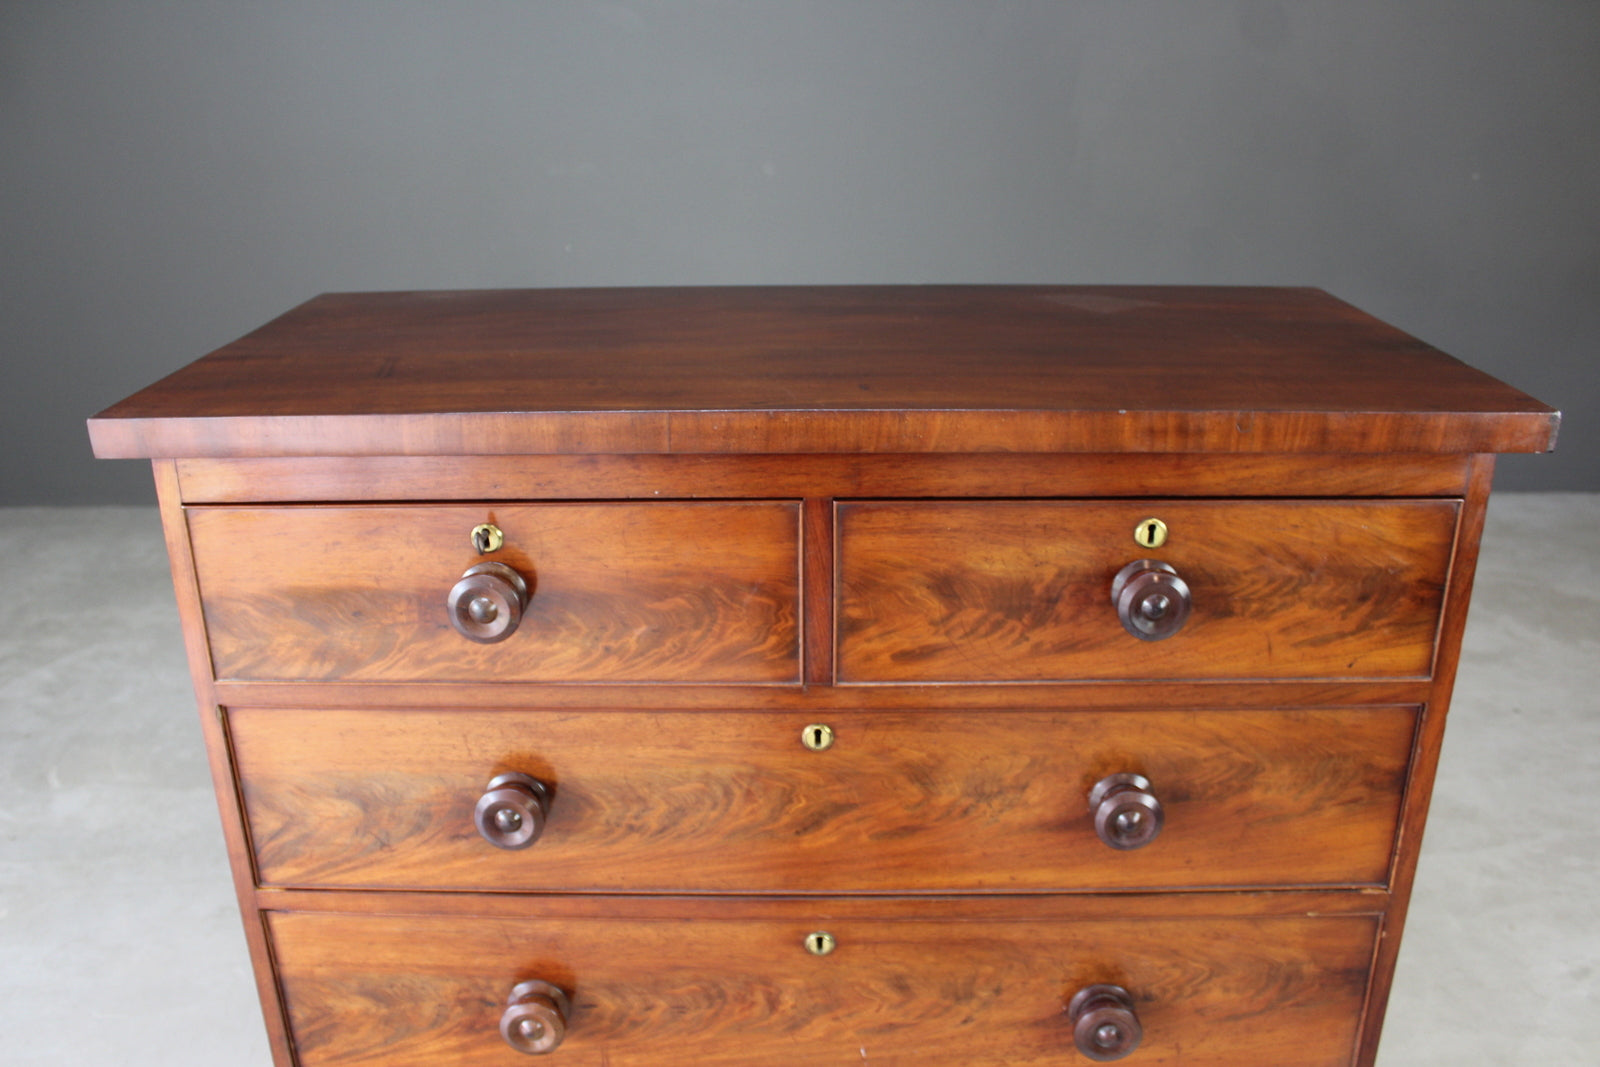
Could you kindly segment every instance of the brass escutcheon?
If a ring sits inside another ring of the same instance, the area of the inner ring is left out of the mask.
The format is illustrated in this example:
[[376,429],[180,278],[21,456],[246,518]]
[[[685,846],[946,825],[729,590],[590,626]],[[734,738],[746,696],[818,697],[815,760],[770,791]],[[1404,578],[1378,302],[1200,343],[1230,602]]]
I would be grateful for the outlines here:
[[805,726],[801,734],[802,745],[812,751],[824,751],[833,745],[835,738],[835,734],[832,728],[825,724],[815,723]]
[[471,539],[473,547],[480,555],[492,553],[497,551],[504,545],[504,537],[502,531],[492,523],[485,523],[474,527],[471,533]]
[[808,952],[815,956],[826,956],[835,950],[837,942],[833,935],[825,931],[816,931],[807,935],[805,939],[805,946]]
[[1167,524],[1158,518],[1150,517],[1139,521],[1134,530],[1134,539],[1140,546],[1153,549],[1162,546],[1167,539],[1168,533]]

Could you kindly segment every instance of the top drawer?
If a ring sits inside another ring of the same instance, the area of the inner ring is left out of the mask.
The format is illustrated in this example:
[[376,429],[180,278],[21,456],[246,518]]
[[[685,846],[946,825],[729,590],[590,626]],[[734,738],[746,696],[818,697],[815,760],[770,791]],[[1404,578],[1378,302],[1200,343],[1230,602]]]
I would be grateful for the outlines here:
[[[187,515],[215,676],[223,679],[258,680],[782,683],[798,680],[799,505],[791,503],[653,503],[354,507],[198,508]],[[467,568],[487,560],[504,562],[525,578],[531,596],[515,632],[501,642],[482,645],[455,632],[446,599]],[[470,533],[488,519],[504,532],[504,548],[478,555]]]
[[[1251,678],[1422,677],[1429,675],[1459,508],[1458,501],[1274,501],[1010,502],[864,502],[839,505],[838,677],[841,682],[963,682]],[[1142,557],[1169,564],[1187,587],[1192,610],[1177,633],[1144,641],[1126,631],[1110,592],[1119,570]],[[1150,517],[1166,523],[1167,537],[1157,548],[1140,547],[1133,534]]]

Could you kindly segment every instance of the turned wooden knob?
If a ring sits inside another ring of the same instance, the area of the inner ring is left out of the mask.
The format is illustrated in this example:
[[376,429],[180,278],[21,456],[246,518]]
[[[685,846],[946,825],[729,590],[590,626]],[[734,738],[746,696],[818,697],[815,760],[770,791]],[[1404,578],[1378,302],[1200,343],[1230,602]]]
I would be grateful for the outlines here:
[[1171,637],[1181,629],[1189,615],[1192,604],[1190,589],[1171,565],[1160,561],[1146,559],[1132,562],[1118,572],[1112,583],[1111,598],[1121,622],[1128,633],[1142,640],[1153,641]]
[[1090,791],[1088,801],[1096,832],[1103,843],[1117,850],[1133,850],[1147,845],[1158,836],[1164,823],[1164,810],[1160,800],[1153,794],[1149,780],[1137,773],[1117,773],[1102,778]]
[[1142,1030],[1130,994],[1118,985],[1096,984],[1081,990],[1073,996],[1068,1006],[1068,1014],[1073,1024],[1075,1045],[1079,1052],[1090,1060],[1105,1062],[1124,1058],[1136,1050],[1142,1038]]
[[528,585],[520,574],[505,564],[491,561],[478,564],[468,569],[450,591],[447,598],[448,613],[453,626],[463,636],[480,643],[493,643],[505,640],[516,630],[529,599]]
[[507,1006],[501,1017],[500,1032],[507,1044],[514,1050],[529,1054],[546,1054],[556,1050],[565,1037],[570,1001],[566,994],[555,985],[539,980],[529,980],[517,984],[510,992]]
[[541,836],[547,820],[549,805],[549,789],[545,784],[525,774],[512,772],[500,775],[490,780],[475,809],[474,820],[479,833],[487,842],[501,849],[515,850],[529,847]]

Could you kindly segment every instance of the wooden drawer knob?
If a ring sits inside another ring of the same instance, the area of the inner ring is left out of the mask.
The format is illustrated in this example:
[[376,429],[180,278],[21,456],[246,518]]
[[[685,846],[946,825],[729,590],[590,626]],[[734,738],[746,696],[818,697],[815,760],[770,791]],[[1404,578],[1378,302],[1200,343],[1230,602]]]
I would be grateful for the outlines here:
[[1117,773],[1102,778],[1089,792],[1088,801],[1097,835],[1109,847],[1120,850],[1132,850],[1146,846],[1158,836],[1164,823],[1164,810],[1160,800],[1153,794],[1150,781],[1137,773]]
[[1180,630],[1189,616],[1192,600],[1189,587],[1170,564],[1155,560],[1144,559],[1129,563],[1116,574],[1111,587],[1111,598],[1121,622],[1128,633],[1141,640],[1154,641],[1171,637]]
[[545,784],[527,775],[513,772],[497,776],[490,781],[475,807],[474,821],[480,835],[489,843],[501,849],[514,850],[528,848],[541,836],[547,820],[549,807],[549,789]]
[[1121,986],[1097,984],[1082,989],[1072,997],[1068,1007],[1068,1014],[1073,1024],[1075,1045],[1081,1054],[1093,1061],[1106,1062],[1124,1058],[1136,1050],[1142,1038],[1142,1030],[1130,995]]
[[447,598],[448,613],[453,626],[462,636],[479,643],[493,643],[505,640],[515,632],[529,599],[528,585],[520,574],[505,564],[491,561],[478,564],[468,569],[450,591]]
[[500,1033],[510,1048],[523,1053],[538,1055],[555,1051],[564,1040],[570,1006],[569,998],[561,989],[550,983],[539,980],[529,980],[517,984],[511,991],[500,1022]]

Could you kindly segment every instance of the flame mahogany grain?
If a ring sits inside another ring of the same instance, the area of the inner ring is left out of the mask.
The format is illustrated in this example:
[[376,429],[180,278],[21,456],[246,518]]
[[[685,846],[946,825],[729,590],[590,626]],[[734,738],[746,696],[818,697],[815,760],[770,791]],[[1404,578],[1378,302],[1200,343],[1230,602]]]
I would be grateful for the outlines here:
[[[228,720],[262,882],[282,886],[633,892],[971,892],[1386,883],[1414,733],[1415,708],[1342,708],[1310,710],[1091,712],[903,711],[829,714],[837,741],[825,752],[808,752],[798,741],[809,715],[753,712],[520,712],[233,709]],[[531,774],[555,792],[543,838],[524,853],[496,854],[477,836],[472,809],[490,776],[511,771]],[[1168,813],[1161,838],[1137,853],[1116,853],[1097,839],[1086,797],[1099,777],[1128,769],[1152,778]]]
[[[1257,501],[1203,502],[1154,500],[1121,503],[935,502],[848,503],[839,505],[838,677],[843,682],[981,682],[1080,679],[1419,677],[1429,674],[1458,512],[1453,501]],[[1193,590],[1194,610],[1181,632],[1162,642],[1141,642],[1126,634],[1108,597],[1113,578],[1126,563],[1147,555],[1173,565]],[[1167,544],[1151,551],[1135,546],[1130,533],[1145,514],[1161,516],[1173,530]]]
[[[1372,1067],[1411,891],[1455,673],[1495,452],[1552,448],[1560,413],[1317,290],[1201,287],[892,286],[331,294],[313,300],[89,420],[97,456],[152,458],[190,665],[244,926],[276,1067],[504,1067],[527,1062],[498,1032],[510,991],[530,979],[553,983],[573,999],[559,1062],[591,1067],[1057,1064],[1075,1061],[1069,999],[1096,984],[1127,988],[1145,1037],[1128,1062],[1206,1067]],[[451,629],[444,596],[468,567],[492,557],[533,585],[526,618],[504,644],[474,644]],[[1108,596],[1113,574],[1144,557],[1166,561],[1192,589],[1194,612],[1171,639],[1143,643],[1126,635]],[[548,826],[528,850],[495,849],[473,825],[487,783],[515,771],[551,786]],[[1166,812],[1160,837],[1130,852],[1097,838],[1087,798],[1097,781],[1142,775]],[[480,557],[468,533],[484,521],[506,530],[505,548]],[[1157,550],[1133,543],[1133,524],[1155,515],[1171,529]],[[831,726],[834,745],[808,753],[798,735],[811,722]],[[837,948],[816,958],[802,940],[822,930]]]
[[[219,678],[366,681],[592,681],[799,682],[799,506],[791,503],[578,504],[397,507],[191,508],[188,518],[215,670]],[[466,640],[452,628],[445,598],[466,567],[479,562],[468,533],[488,516],[504,530],[507,544],[491,558],[518,569],[533,590],[517,633],[501,644],[485,645]]]
[[[302,1067],[343,1067],[347,1065],[509,1067],[524,1061],[506,1050],[496,1029],[506,992],[521,978],[544,978],[572,996],[572,1011],[559,1062],[582,1067],[687,1067],[872,1062],[957,1067],[984,1064],[1049,1067],[1076,1061],[1066,1003],[1077,988],[1110,980],[1132,992],[1144,1027],[1143,1062],[1191,1067],[1334,1067],[1349,1064],[1376,926],[1372,918],[1336,916],[1054,921],[939,920],[914,903],[884,901],[873,918],[838,918],[821,903],[811,921],[564,919],[274,913],[270,925]],[[801,940],[820,924],[835,935],[839,947],[822,959],[805,953]]]
[[1543,404],[1320,291],[1309,289],[1157,287],[856,287],[540,290],[322,295],[98,415],[89,426],[97,455],[110,458],[282,455],[434,455],[527,453],[1044,452],[1538,452],[1552,445],[1558,416]]

